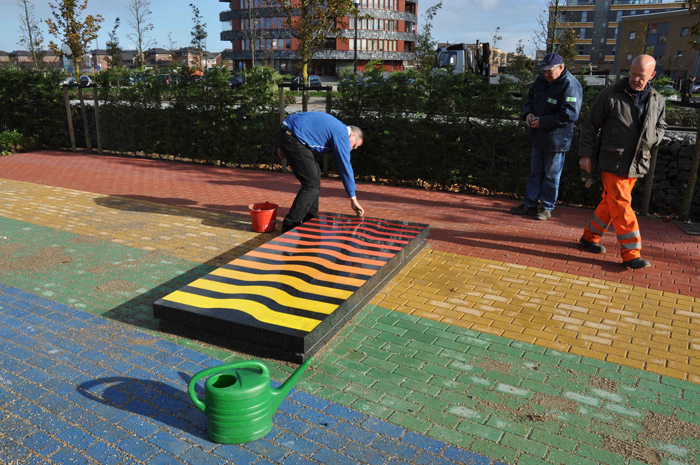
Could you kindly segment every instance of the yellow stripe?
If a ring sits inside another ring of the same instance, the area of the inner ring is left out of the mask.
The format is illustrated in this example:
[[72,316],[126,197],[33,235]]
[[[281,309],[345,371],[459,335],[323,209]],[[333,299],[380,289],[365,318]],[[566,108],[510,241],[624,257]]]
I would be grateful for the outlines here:
[[261,322],[307,332],[311,331],[322,321],[303,317],[276,312],[261,304],[253,301],[238,299],[216,299],[200,296],[179,291],[176,291],[163,298],[163,300],[182,304],[200,308],[223,308],[241,311],[250,315]]
[[[257,295],[270,298],[282,306],[327,314],[332,313],[339,305],[326,303],[292,296],[288,293],[281,290],[266,286],[240,286],[203,279],[198,279],[188,286],[205,290],[229,294],[236,294],[241,293]],[[219,300],[231,300],[229,299],[216,299]]]
[[298,278],[281,274],[260,274],[250,273],[222,268],[219,268],[210,274],[228,278],[246,281],[256,282],[261,280],[280,283],[291,286],[301,291],[319,295],[347,300],[354,292],[345,290],[310,284]]

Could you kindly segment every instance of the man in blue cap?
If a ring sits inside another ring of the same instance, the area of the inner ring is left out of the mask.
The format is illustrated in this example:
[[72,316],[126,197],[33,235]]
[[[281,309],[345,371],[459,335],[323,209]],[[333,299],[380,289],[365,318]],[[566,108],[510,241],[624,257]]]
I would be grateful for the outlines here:
[[523,112],[523,118],[530,129],[530,138],[532,146],[531,168],[526,187],[526,196],[522,205],[509,209],[511,214],[532,216],[537,220],[546,220],[551,217],[557,200],[560,177],[564,166],[565,152],[569,150],[573,136],[574,124],[579,116],[583,95],[582,87],[578,81],[565,67],[562,57],[556,53],[550,53],[545,56],[538,68],[542,72],[535,81],[528,94],[528,99]]

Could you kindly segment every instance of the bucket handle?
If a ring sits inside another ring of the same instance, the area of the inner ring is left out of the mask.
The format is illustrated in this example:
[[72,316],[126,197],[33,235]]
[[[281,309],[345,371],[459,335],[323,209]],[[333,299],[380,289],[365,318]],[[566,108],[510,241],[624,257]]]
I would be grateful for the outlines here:
[[253,360],[234,362],[213,367],[204,370],[194,375],[189,382],[188,387],[189,396],[195,405],[203,412],[205,412],[206,406],[198,397],[195,391],[195,385],[200,379],[225,371],[234,369],[251,368],[259,368],[262,372],[263,376],[269,376],[269,370],[267,366],[261,362]]

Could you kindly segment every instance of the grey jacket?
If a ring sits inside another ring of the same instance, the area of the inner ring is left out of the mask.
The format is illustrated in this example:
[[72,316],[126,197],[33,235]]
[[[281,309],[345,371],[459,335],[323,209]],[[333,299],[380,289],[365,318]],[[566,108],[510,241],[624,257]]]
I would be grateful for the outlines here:
[[650,163],[650,148],[660,143],[667,125],[665,121],[665,98],[652,88],[650,92],[642,129],[638,127],[635,104],[632,96],[626,91],[628,78],[604,89],[598,96],[581,128],[579,151],[579,157],[589,157],[597,161],[601,170],[625,177],[636,178],[643,177],[648,171]]

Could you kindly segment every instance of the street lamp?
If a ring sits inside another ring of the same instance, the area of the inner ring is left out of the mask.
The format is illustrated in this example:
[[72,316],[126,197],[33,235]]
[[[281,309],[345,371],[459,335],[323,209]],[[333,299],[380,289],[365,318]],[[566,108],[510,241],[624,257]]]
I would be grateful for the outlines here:
[[357,75],[358,59],[357,39],[358,25],[358,15],[357,13],[361,4],[361,0],[353,0],[353,4],[356,9],[355,17],[354,32],[354,69],[355,75]]

